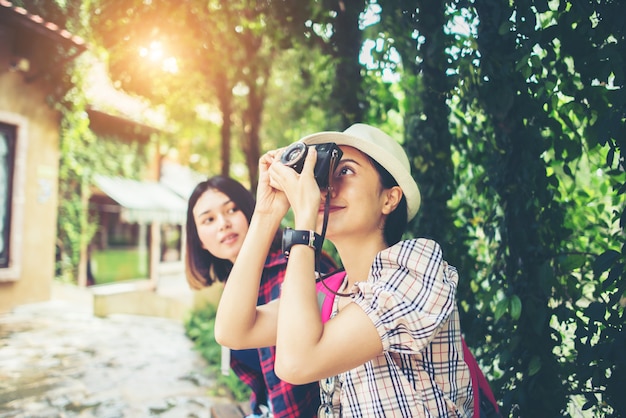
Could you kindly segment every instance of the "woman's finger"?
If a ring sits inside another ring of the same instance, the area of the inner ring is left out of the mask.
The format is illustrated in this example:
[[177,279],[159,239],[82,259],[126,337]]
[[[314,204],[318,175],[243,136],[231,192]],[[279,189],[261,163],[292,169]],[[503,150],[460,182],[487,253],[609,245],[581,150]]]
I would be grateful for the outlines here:
[[310,173],[314,175],[314,169],[317,159],[317,152],[315,148],[316,147],[309,147],[309,151],[308,152],[303,166],[302,173]]

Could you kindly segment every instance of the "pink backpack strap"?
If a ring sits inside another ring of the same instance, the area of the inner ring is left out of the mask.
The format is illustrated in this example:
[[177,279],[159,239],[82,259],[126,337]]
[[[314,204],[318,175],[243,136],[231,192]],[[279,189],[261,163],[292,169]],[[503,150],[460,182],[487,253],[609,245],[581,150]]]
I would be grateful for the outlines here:
[[469,349],[463,337],[462,339],[463,352],[465,361],[469,368],[473,392],[474,394],[474,418],[479,418],[480,416],[481,396],[485,396],[497,414],[499,412],[499,408],[489,384],[478,364],[477,361]]
[[475,359],[466,344],[466,343],[463,337],[462,340],[464,359],[470,371],[471,382],[474,395],[474,418],[480,417],[479,409],[480,410],[479,390],[478,385],[478,379],[476,376],[478,365]]
[[335,296],[332,292],[337,292],[341,285],[345,277],[345,271],[341,270],[326,277],[321,278],[316,284],[318,302],[320,309],[323,324],[324,323],[329,320],[331,315]]

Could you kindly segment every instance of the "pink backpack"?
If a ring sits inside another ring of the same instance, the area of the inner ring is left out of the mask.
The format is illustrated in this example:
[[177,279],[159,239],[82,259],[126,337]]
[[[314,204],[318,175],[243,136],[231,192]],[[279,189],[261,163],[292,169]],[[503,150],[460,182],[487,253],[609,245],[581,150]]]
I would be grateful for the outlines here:
[[[497,403],[487,380],[479,366],[475,358],[467,346],[465,340],[462,339],[464,357],[465,361],[469,368],[474,396],[474,418],[497,418],[501,417]],[[320,308],[323,323],[329,320],[332,312],[334,298],[335,294],[332,291],[337,292],[345,277],[345,271],[341,270],[317,280],[316,286],[318,294],[318,301]]]
[[329,320],[332,311],[335,294],[332,291],[337,292],[346,275],[345,270],[339,270],[339,271],[323,277],[317,280],[316,287],[318,294],[318,302],[320,307],[322,320],[324,323]]

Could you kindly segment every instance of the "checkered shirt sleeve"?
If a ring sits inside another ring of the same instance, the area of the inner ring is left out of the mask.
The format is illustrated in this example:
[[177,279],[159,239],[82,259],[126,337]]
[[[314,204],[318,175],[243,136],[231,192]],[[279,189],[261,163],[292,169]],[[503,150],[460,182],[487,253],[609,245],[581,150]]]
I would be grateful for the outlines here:
[[443,260],[440,246],[432,240],[416,239],[401,242],[379,253],[372,266],[367,281],[355,283],[353,300],[371,319],[379,333],[384,350],[383,354],[357,368],[339,375],[341,417],[472,417],[473,400],[469,370],[463,359],[460,324],[455,299],[458,276],[456,269]]

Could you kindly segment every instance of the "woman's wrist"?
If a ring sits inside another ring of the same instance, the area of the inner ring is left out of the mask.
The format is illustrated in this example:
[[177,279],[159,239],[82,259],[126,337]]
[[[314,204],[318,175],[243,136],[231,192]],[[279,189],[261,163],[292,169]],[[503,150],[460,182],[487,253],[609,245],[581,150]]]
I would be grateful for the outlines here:
[[306,214],[302,214],[302,213],[294,215],[294,228],[300,230],[316,230],[317,222],[317,211]]
[[282,218],[277,215],[276,212],[257,212],[255,211],[252,216],[251,221],[251,226],[253,222],[254,223],[258,223],[265,228],[269,229],[273,228],[277,229],[280,225]]

